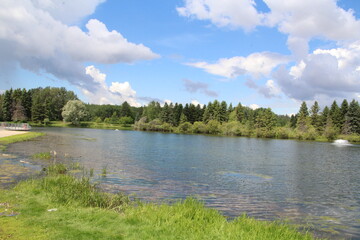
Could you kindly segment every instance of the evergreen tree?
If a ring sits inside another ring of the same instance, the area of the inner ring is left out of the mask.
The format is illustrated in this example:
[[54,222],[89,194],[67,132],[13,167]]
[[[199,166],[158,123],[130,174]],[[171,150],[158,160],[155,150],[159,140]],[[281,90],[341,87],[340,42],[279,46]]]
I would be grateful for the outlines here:
[[308,127],[308,118],[309,114],[308,109],[306,103],[307,102],[302,102],[298,115],[297,122],[297,127],[299,130],[303,132],[307,131]]
[[347,114],[346,119],[347,124],[350,130],[350,133],[355,133],[360,134],[360,107],[358,102],[354,100],[353,99],[349,105],[349,106]]
[[246,120],[245,115],[245,110],[243,106],[242,106],[240,102],[235,109],[236,113],[237,120],[241,123],[245,123]]
[[170,123],[171,119],[171,110],[168,104],[168,103],[165,102],[164,106],[161,111],[160,116],[160,120],[165,123],[166,121],[166,123]]
[[341,118],[340,126],[342,130],[344,127],[345,122],[346,120],[346,116],[348,111],[349,105],[346,99],[344,99],[341,105],[340,110],[340,120]]
[[3,103],[4,95],[2,94],[0,94],[0,121],[4,121],[3,118]]
[[133,117],[133,113],[132,112],[131,107],[128,103],[127,101],[126,101],[122,103],[120,110],[119,117]]
[[227,103],[224,101],[222,101],[220,105],[219,114],[219,121],[220,123],[227,122],[229,118]]
[[336,129],[340,130],[342,126],[341,125],[342,120],[341,113],[339,106],[338,106],[336,101],[334,101],[331,106],[330,111],[329,113],[332,120],[332,122],[335,128],[338,128]]
[[6,90],[4,96],[2,108],[3,110],[3,117],[4,121],[11,121],[12,116],[13,112],[13,101],[12,94],[13,90],[11,88],[10,90]]
[[313,106],[312,106],[310,111],[311,113],[311,123],[314,128],[318,131],[322,130],[321,129],[321,123],[319,113],[320,109],[317,101],[315,101]]

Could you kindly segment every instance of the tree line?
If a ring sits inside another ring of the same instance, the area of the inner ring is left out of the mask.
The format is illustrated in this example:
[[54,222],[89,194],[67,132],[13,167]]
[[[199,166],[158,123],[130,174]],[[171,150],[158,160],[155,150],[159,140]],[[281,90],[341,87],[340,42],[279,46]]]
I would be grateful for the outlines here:
[[158,102],[152,102],[142,109],[142,116],[135,124],[135,129],[139,130],[188,133],[198,133],[217,134],[237,136],[249,136],[286,139],[287,138],[313,140],[319,138],[334,139],[338,134],[351,135],[360,135],[360,107],[358,101],[353,100],[349,103],[345,98],[339,107],[335,100],[330,107],[326,106],[322,112],[317,101],[309,109],[305,102],[302,103],[298,113],[291,116],[277,115],[269,108],[264,108],[252,109],[239,103],[236,107],[229,105],[224,101],[220,102],[216,100],[203,106],[190,104],[169,104],[165,103],[162,107]]
[[[312,140],[321,137],[328,139],[334,139],[338,134],[351,135],[360,135],[360,107],[358,101],[353,100],[349,103],[345,98],[339,106],[335,100],[330,107],[326,106],[321,110],[317,101],[309,108],[305,102],[302,103],[298,113],[292,116],[280,115],[275,114],[270,108],[264,108],[252,109],[239,103],[236,107],[223,101],[214,100],[206,105],[201,105],[174,103],[166,103],[162,105],[158,102],[152,101],[147,106],[137,107],[131,107],[126,101],[119,105],[107,105],[85,104],[84,112],[81,120],[99,123],[118,124],[128,125],[133,124],[135,130],[173,132],[218,134],[238,136],[250,136],[274,138],[288,138]],[[67,102],[78,99],[75,93],[64,88],[48,88],[22,89],[6,90],[0,97],[0,121],[31,121],[36,122],[57,121],[63,120],[62,113]]]

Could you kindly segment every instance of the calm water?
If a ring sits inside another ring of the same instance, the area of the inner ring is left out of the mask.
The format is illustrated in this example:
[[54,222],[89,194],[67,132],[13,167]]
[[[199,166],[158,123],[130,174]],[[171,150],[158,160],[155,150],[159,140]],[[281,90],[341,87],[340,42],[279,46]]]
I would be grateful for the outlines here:
[[108,173],[105,178],[97,177],[105,189],[114,192],[122,190],[144,200],[159,201],[166,199],[179,199],[188,196],[196,196],[204,200],[208,206],[216,208],[229,217],[235,217],[245,213],[256,218],[265,220],[284,219],[296,224],[306,224],[308,228],[319,236],[330,237],[334,239],[343,238],[360,239],[360,146],[339,147],[329,143],[303,142],[287,140],[269,140],[245,138],[216,137],[196,135],[180,135],[142,132],[87,129],[50,128],[38,130],[49,133],[37,141],[14,144],[7,150],[20,158],[39,152],[55,150],[58,158],[80,162],[88,168],[94,168],[99,175],[104,167]]

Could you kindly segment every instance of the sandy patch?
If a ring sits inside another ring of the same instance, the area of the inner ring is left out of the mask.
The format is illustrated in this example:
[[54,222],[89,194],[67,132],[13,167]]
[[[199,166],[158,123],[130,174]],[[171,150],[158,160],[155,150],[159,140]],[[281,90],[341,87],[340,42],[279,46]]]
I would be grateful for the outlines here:
[[0,138],[5,137],[16,135],[27,133],[27,131],[13,131],[7,130],[0,128]]

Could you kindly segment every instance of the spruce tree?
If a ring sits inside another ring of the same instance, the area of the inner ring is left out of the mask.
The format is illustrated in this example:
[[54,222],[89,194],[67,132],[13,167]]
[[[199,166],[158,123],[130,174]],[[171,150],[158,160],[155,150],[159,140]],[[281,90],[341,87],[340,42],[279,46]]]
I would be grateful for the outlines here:
[[355,133],[360,134],[360,107],[358,102],[354,100],[353,99],[349,105],[348,112],[346,118],[347,123],[350,130],[350,133]]
[[297,124],[297,128],[301,131],[307,131],[308,127],[308,118],[309,114],[308,109],[306,103],[307,102],[302,102],[298,115]]
[[320,109],[317,101],[315,101],[313,106],[312,106],[310,111],[311,113],[311,121],[312,127],[313,125],[315,129],[319,131],[321,130],[320,127],[321,123],[320,125],[320,118],[319,113]]
[[12,89],[8,90],[6,90],[4,96],[2,108],[3,110],[3,117],[4,121],[11,121],[12,116],[13,112],[13,106]]

